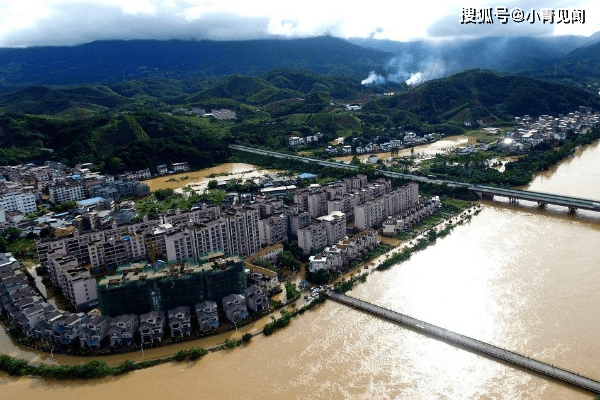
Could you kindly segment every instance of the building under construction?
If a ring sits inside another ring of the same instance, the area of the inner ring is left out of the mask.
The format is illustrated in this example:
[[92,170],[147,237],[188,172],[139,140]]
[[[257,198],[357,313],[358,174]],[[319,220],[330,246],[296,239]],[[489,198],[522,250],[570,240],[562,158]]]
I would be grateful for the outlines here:
[[133,264],[118,269],[118,274],[104,278],[98,284],[99,306],[104,316],[115,316],[125,314],[142,314],[150,311],[167,310],[181,306],[188,306],[193,308],[197,303],[208,300],[220,303],[222,298],[233,293],[242,293],[248,288],[242,258],[238,256],[225,257],[223,253],[211,253],[195,263],[180,262],[170,264],[158,269],[142,263]]

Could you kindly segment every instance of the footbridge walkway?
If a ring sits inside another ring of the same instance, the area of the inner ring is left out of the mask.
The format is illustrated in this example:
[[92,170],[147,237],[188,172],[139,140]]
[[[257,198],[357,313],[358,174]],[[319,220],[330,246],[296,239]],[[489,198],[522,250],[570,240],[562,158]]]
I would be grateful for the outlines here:
[[600,382],[581,375],[519,354],[445,329],[428,323],[375,305],[343,294],[327,291],[328,297],[338,302],[386,319],[409,326],[417,330],[458,344],[462,346],[487,355],[539,373],[544,375],[587,390],[595,394],[600,394]]

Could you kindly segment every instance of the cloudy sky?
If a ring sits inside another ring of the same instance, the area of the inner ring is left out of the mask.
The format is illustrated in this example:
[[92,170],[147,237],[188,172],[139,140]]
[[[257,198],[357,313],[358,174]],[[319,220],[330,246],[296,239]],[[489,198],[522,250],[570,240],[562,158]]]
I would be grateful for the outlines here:
[[[344,38],[356,37],[388,39],[406,41],[428,38],[438,40],[460,37],[471,37],[513,35],[559,35],[570,34],[588,36],[600,30],[600,2],[593,0],[556,1],[524,0],[495,1],[467,0],[432,1],[372,0],[361,2],[334,0],[305,0],[293,2],[282,0],[57,0],[0,0],[0,47],[22,47],[48,45],[74,45],[96,40],[119,39],[185,39],[238,40],[277,37],[307,37],[327,34]],[[529,14],[532,9],[541,14],[542,8],[556,10],[565,8],[570,16],[572,9],[585,10],[585,23],[557,24],[544,24],[536,19],[534,23],[527,22],[503,24],[493,15],[493,24],[460,24],[462,8],[488,8],[505,7],[510,11],[516,7]]]

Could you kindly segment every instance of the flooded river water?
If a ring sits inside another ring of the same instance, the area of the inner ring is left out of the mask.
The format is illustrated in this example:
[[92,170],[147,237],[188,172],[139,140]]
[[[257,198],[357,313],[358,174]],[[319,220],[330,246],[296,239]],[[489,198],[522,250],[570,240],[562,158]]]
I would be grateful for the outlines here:
[[[400,157],[414,155],[418,158],[430,158],[438,154],[443,154],[465,145],[473,141],[474,139],[466,136],[452,136],[439,140],[435,142],[416,146],[415,147],[400,149],[396,157]],[[377,159],[385,160],[393,156],[391,152],[382,152],[380,153],[374,153],[379,158]],[[340,161],[350,162],[354,156],[352,154],[347,156],[335,157],[335,160]],[[359,160],[365,163],[371,154],[371,153],[358,155]]]
[[151,191],[159,189],[179,189],[187,186],[197,191],[201,191],[206,189],[210,180],[215,180],[218,182],[241,178],[245,179],[257,177],[265,174],[277,172],[276,170],[264,170],[254,165],[242,163],[227,163],[201,170],[162,176],[142,181],[148,185]]
[[[327,300],[327,303],[293,320],[289,326],[268,337],[258,336],[241,348],[209,354],[196,362],[170,363],[118,377],[94,381],[57,382],[25,377],[19,379],[0,374],[2,399],[54,399],[71,400],[89,398],[129,399],[133,398],[164,399],[174,397],[212,399],[433,399],[593,399],[593,395],[487,358]],[[405,262],[386,271],[373,273],[349,294],[475,338],[576,371],[600,381],[600,246],[600,216],[590,211],[569,215],[566,210],[555,206],[541,211],[533,204],[510,205],[499,199],[484,203],[483,210],[467,224],[458,227],[449,235]],[[533,190],[600,199],[600,148],[597,144],[588,147],[554,169],[536,177],[530,186]],[[0,336],[0,351],[38,361],[49,356],[16,348],[2,332]],[[146,358],[174,352],[177,348],[146,350]],[[206,348],[242,331],[198,343]],[[140,359],[141,354],[108,357],[108,362],[118,362],[124,358]],[[58,362],[72,362],[77,358],[60,356]],[[260,322],[247,330],[259,329]],[[199,346],[194,343],[180,346]]]

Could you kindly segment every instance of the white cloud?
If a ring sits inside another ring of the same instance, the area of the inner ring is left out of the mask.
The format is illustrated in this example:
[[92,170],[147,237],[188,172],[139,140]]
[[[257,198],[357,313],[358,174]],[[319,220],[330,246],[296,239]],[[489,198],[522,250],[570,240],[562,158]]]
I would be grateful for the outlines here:
[[[536,35],[552,33],[553,28],[560,34],[591,34],[599,29],[600,6],[590,0],[570,1],[544,0],[512,0],[503,4],[489,4],[481,0],[463,2],[432,0],[409,2],[378,0],[360,3],[337,0],[306,0],[294,3],[270,0],[241,1],[193,0],[12,0],[0,1],[0,47],[19,47],[35,45],[76,44],[95,40],[152,38],[157,39],[189,38],[224,40],[272,37],[302,37],[329,34],[345,38],[354,37],[369,37],[404,41],[430,37],[443,37],[501,35],[511,33]],[[566,25],[505,26],[497,23],[493,25],[460,26],[459,20],[462,7],[517,6],[523,9],[549,7],[586,8],[586,23]]]

